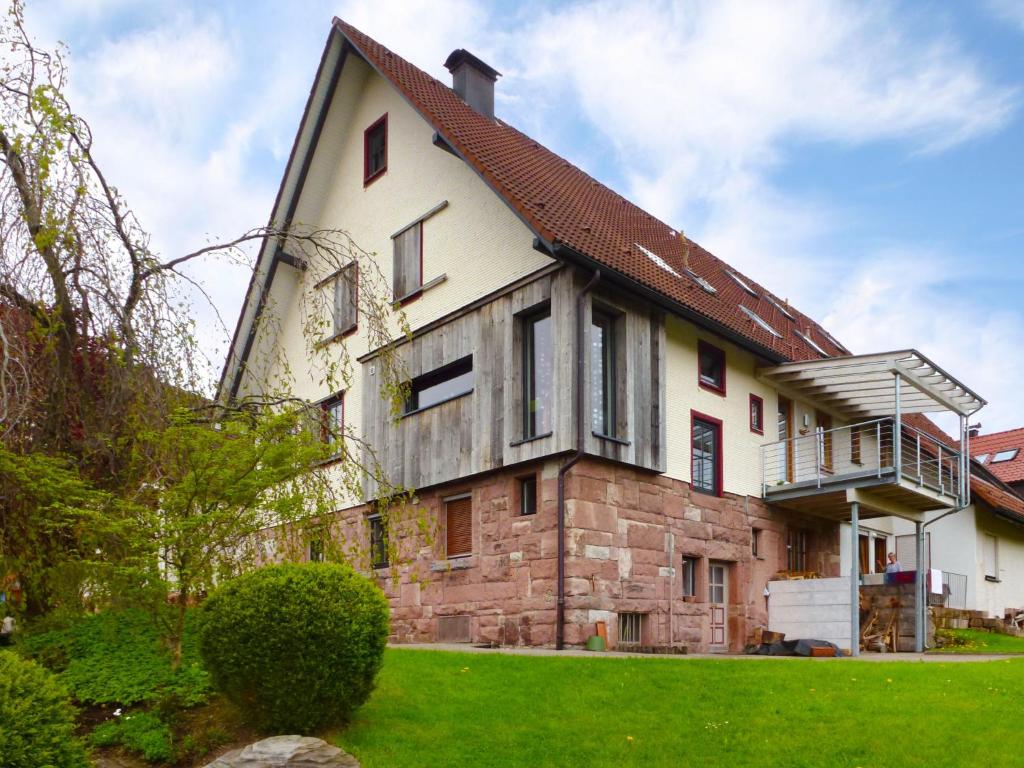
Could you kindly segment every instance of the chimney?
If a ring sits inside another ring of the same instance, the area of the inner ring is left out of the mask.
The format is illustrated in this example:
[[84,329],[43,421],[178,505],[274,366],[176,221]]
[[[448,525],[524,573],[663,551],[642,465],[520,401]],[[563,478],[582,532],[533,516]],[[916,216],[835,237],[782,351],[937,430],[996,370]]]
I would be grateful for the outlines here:
[[450,54],[444,65],[453,75],[453,88],[457,95],[472,108],[486,117],[494,118],[494,85],[500,73],[465,49],[457,49]]

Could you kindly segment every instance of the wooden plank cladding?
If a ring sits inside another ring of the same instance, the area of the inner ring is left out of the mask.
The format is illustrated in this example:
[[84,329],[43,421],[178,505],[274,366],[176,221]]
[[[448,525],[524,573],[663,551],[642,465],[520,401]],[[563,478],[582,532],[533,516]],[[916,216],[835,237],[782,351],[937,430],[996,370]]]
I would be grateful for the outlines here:
[[[576,319],[576,298],[587,277],[565,267],[528,282],[399,345],[398,352],[411,380],[467,357],[472,357],[473,385],[469,393],[393,420],[379,394],[380,384],[372,356],[363,357],[363,434],[391,481],[412,488],[422,488],[575,449],[575,413],[574,390]],[[616,441],[592,437],[590,427],[589,380],[582,386],[588,417],[586,451],[656,471],[664,471],[664,318],[659,310],[601,294],[595,300],[614,309],[621,325],[616,372]],[[523,337],[527,319],[546,309],[551,314],[550,431],[525,440]],[[369,478],[364,489],[367,500],[374,497],[376,489]]]

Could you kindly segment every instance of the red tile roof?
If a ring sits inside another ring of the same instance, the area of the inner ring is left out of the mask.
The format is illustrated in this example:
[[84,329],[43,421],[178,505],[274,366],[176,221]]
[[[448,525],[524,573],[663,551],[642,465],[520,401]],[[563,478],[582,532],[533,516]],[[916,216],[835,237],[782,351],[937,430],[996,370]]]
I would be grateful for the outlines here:
[[[744,275],[739,277],[759,293],[755,298],[727,275],[735,270],[690,240],[688,268],[715,287],[712,295],[686,274],[683,243],[676,231],[502,120],[487,118],[464,103],[454,91],[345,22],[335,18],[335,27],[377,71],[394,85],[433,128],[507,202],[547,245],[566,247],[660,295],[786,360],[816,359],[822,356],[796,334],[806,334],[830,356],[848,354],[816,323]],[[779,338],[762,328],[741,309],[742,305],[753,311],[781,334]],[[656,264],[638,245],[655,253],[670,269]],[[768,300],[769,296],[786,307],[793,320]]]
[[984,480],[973,474],[971,484],[972,494],[997,510],[1008,514],[1019,519],[1019,522],[1024,523],[1024,499],[1006,489]]
[[[984,464],[989,471],[1005,483],[1014,483],[1024,481],[1024,427],[975,437],[970,439],[970,449],[972,457],[977,457],[981,455],[989,455]],[[1012,460],[997,462],[992,462],[992,456],[1001,451],[1007,451],[1017,449],[1017,454]]]

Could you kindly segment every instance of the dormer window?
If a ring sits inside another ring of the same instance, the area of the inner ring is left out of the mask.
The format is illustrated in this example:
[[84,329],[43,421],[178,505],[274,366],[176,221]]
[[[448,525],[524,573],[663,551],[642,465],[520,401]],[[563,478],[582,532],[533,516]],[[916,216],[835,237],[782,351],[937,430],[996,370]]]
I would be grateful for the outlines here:
[[386,171],[387,167],[387,113],[364,131],[364,185],[368,185]]

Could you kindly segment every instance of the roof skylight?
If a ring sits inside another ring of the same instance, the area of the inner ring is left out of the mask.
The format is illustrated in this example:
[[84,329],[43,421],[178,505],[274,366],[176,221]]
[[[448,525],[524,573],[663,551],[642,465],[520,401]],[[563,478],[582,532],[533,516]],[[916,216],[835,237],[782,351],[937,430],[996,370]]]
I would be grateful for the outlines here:
[[791,320],[796,320],[795,316],[785,307],[781,303],[770,296],[769,297],[766,293],[765,298],[774,306],[784,315]]
[[994,453],[992,457],[991,463],[1003,462],[1012,460],[1016,458],[1020,450],[1015,448],[1014,449],[1004,450]]
[[713,294],[717,294],[717,289],[704,278],[698,275],[692,270],[687,268],[686,271],[687,275],[703,289],[707,292]]
[[658,266],[664,270],[678,277],[683,277],[680,274],[658,255],[638,243],[635,243],[636,247]]
[[850,352],[847,348],[836,340],[832,335],[823,329],[820,330],[826,338],[837,348],[845,352]]
[[806,334],[802,333],[799,331],[795,331],[795,334],[817,352],[824,357],[829,357],[828,353],[818,344],[814,340],[810,335],[810,331]]
[[754,312],[745,306],[741,305],[738,307],[749,316],[756,324],[776,337],[781,338],[781,334],[766,321]]
[[729,270],[725,270],[727,275],[744,290],[752,295],[757,296],[755,289],[751,286],[737,274]]
[[986,453],[975,456],[974,459],[978,462],[984,464],[988,458],[989,454]]

